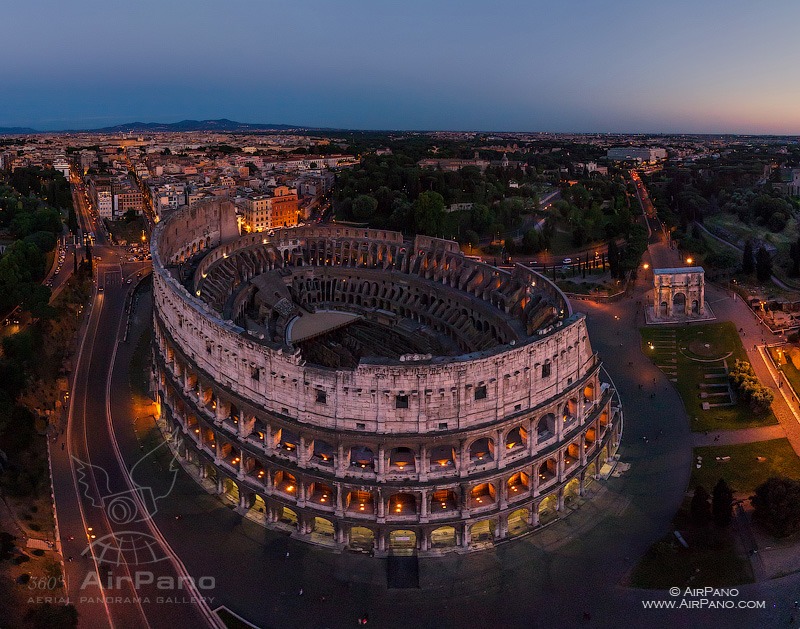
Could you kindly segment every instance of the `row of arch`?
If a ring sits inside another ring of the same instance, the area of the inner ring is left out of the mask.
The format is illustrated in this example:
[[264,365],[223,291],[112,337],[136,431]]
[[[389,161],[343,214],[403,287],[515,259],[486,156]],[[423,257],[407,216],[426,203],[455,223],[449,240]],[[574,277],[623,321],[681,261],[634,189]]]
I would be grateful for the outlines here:
[[159,388],[168,392],[163,395],[187,429],[200,442],[213,447],[216,440],[216,431],[203,426],[218,425],[229,446],[239,450],[241,442],[257,447],[274,458],[291,461],[303,468],[326,470],[333,475],[381,478],[433,478],[503,466],[509,462],[533,456],[557,445],[568,435],[571,440],[582,439],[589,448],[604,436],[610,425],[610,398],[599,396],[594,380],[587,381],[578,397],[570,397],[553,411],[493,430],[488,434],[475,434],[468,438],[460,437],[435,443],[403,443],[401,438],[376,445],[355,440],[327,440],[323,437],[247,414],[233,403],[220,399],[212,387],[203,387],[197,378],[184,371],[183,383],[177,382],[167,370],[159,369]]
[[394,524],[389,520],[383,524],[356,521],[348,517],[342,518],[313,512],[277,501],[271,496],[252,491],[238,481],[186,451],[183,460],[192,467],[208,489],[222,495],[236,504],[241,512],[266,525],[294,529],[307,541],[369,551],[436,551],[481,545],[515,537],[531,531],[554,517],[583,493],[592,476],[584,475],[574,478],[564,485],[532,502],[511,506],[503,512],[489,515],[478,515],[472,519],[453,522],[421,524]]

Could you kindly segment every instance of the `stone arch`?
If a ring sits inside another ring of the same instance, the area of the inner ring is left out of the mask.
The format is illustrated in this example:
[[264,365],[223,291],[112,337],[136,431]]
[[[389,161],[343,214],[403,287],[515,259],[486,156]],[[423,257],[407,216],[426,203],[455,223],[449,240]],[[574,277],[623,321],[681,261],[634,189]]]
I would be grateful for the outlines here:
[[494,504],[496,500],[496,489],[493,483],[486,482],[475,485],[470,491],[469,498],[469,504],[470,508],[477,508],[489,506]]
[[507,522],[509,536],[514,536],[519,535],[525,532],[529,529],[530,515],[530,510],[527,506],[522,508],[518,509],[509,514]]
[[307,500],[312,503],[327,507],[332,507],[335,503],[335,491],[333,487],[321,482],[313,481],[308,487],[308,495]]
[[546,483],[557,477],[558,473],[558,465],[557,460],[551,457],[541,463],[537,471],[539,477],[540,483]]
[[451,489],[439,489],[433,491],[430,498],[431,502],[430,509],[431,513],[443,513],[447,512],[452,513],[456,513],[458,509],[458,497],[455,491]]
[[553,413],[549,413],[540,418],[537,424],[537,442],[542,442],[551,438],[556,435],[555,416]]
[[398,529],[390,532],[388,538],[388,545],[391,550],[410,550],[412,551],[416,549],[417,535],[413,530]]
[[240,489],[238,484],[232,479],[228,477],[224,477],[222,480],[222,490],[224,495],[232,501],[238,504],[240,497]]
[[415,472],[416,467],[415,462],[415,453],[410,447],[401,446],[391,450],[388,461],[389,465],[389,471]]
[[527,473],[521,471],[512,475],[507,481],[508,495],[510,499],[522,494],[530,489],[530,479]]
[[437,549],[454,547],[457,546],[457,534],[456,529],[452,526],[442,526],[430,532],[431,547]]
[[282,428],[277,431],[276,438],[278,448],[287,453],[296,455],[300,440],[298,434],[286,428]]
[[366,550],[368,551],[373,549],[375,544],[375,535],[373,531],[366,527],[358,526],[354,526],[350,529],[349,540],[349,547],[357,549]]
[[688,314],[686,309],[687,303],[686,295],[682,292],[675,292],[672,298],[672,314]]
[[572,479],[565,485],[563,490],[563,494],[565,498],[573,498],[578,496],[580,492],[580,481],[577,477]]
[[355,446],[350,449],[350,466],[359,469],[364,469],[375,470],[375,456],[373,450],[366,446]]
[[260,494],[256,493],[249,511],[255,512],[259,514],[266,514],[267,510],[267,506],[265,500]]
[[493,521],[489,519],[485,519],[477,522],[470,526],[470,537],[473,542],[478,542],[493,541],[494,535],[494,530]]
[[566,447],[564,451],[564,468],[566,469],[580,462],[580,445],[579,441],[575,440]]
[[505,447],[507,452],[512,452],[526,449],[528,440],[528,432],[524,426],[520,425],[510,430],[507,434],[505,440]]
[[416,514],[416,499],[414,495],[410,493],[400,492],[389,496],[388,503],[387,515],[396,516],[404,516]]
[[569,424],[577,419],[577,400],[574,398],[569,398],[564,404],[562,408],[562,417],[564,424]]
[[345,508],[348,513],[357,514],[366,514],[370,515],[375,513],[373,495],[370,491],[362,490],[354,490],[347,493]]
[[482,437],[473,441],[469,448],[469,452],[470,462],[476,464],[484,464],[495,460],[495,449],[493,439],[486,437]]
[[539,504],[539,509],[538,507],[539,514],[544,514],[548,512],[556,512],[558,509],[558,500],[556,495],[552,494],[543,499]]
[[429,452],[430,464],[430,471],[435,471],[455,468],[455,449],[452,445],[446,444],[448,445],[437,445],[432,447]]
[[323,536],[324,537],[333,539],[335,536],[335,526],[333,522],[326,518],[315,516],[312,525],[312,533]]
[[318,439],[314,439],[313,446],[312,460],[320,465],[333,466],[334,463],[336,450],[332,445],[325,441]]
[[297,526],[299,521],[297,512],[290,508],[285,506],[280,509],[279,517],[279,521],[288,524],[292,525]]
[[593,382],[588,382],[583,388],[583,393],[582,397],[585,404],[592,404],[595,400],[595,387]]
[[280,470],[274,473],[274,486],[275,490],[290,496],[295,497],[297,496],[297,480],[295,476],[282,470]]

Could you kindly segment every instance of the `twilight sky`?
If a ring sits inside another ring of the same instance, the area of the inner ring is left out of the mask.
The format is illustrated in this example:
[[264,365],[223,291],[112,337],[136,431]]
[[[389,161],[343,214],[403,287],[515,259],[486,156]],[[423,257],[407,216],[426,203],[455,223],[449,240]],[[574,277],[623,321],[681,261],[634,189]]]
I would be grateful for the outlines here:
[[131,121],[159,122],[226,117],[238,121],[374,129],[425,129],[614,132],[722,132],[800,134],[800,36],[800,3],[795,0],[638,0],[506,0],[138,0],[131,2],[100,0],[8,0],[3,3],[3,53],[0,57],[0,126],[31,126],[38,129],[93,128]]

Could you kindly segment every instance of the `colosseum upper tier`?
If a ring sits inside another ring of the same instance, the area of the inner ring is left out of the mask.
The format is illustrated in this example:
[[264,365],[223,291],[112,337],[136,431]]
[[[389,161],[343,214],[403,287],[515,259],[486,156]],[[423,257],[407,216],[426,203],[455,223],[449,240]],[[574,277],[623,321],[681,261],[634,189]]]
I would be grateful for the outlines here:
[[601,364],[590,345],[584,315],[573,313],[567,299],[550,281],[527,268],[501,269],[464,257],[454,242],[421,236],[405,241],[401,233],[348,226],[315,226],[239,235],[233,203],[214,199],[179,211],[157,225],[152,238],[154,285],[154,382],[164,428],[171,433],[170,441],[204,484],[236,501],[240,509],[274,527],[292,527],[299,538],[379,553],[394,549],[436,552],[447,547],[472,549],[532,530],[565,506],[616,452],[623,425],[618,395],[599,378]]

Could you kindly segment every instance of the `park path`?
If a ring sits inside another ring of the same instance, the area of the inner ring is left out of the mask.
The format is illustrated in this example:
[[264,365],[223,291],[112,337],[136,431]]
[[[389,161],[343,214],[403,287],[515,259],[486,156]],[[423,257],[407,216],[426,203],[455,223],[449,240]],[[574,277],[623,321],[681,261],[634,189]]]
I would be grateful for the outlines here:
[[730,430],[712,431],[693,433],[693,447],[732,445],[771,440],[786,437],[786,432],[782,425],[778,424],[768,426]]

